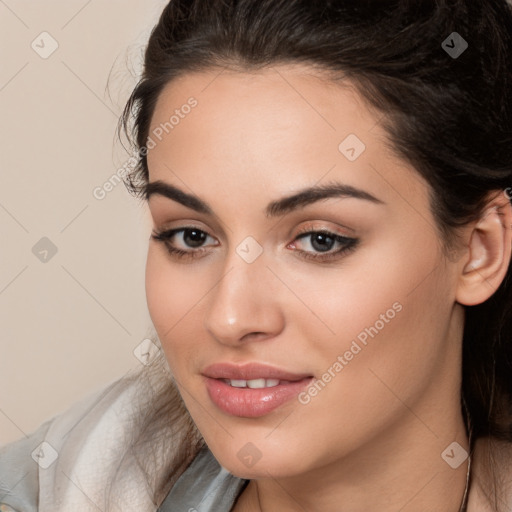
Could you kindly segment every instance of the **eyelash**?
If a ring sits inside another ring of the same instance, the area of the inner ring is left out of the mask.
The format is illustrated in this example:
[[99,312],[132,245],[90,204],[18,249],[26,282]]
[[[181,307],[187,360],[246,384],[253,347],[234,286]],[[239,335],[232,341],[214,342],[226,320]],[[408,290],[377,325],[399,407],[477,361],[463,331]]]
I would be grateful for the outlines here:
[[[305,229],[297,234],[295,240],[307,237],[308,235],[323,234],[344,246],[334,252],[313,254],[307,251],[297,250],[303,259],[321,262],[327,262],[341,257],[354,250],[359,243],[359,239],[344,236],[325,230],[317,230]],[[186,226],[178,228],[156,232],[155,230],[150,237],[154,240],[163,243],[171,256],[184,260],[189,260],[199,258],[201,253],[208,252],[203,247],[195,250],[187,251],[171,246],[169,241],[178,233],[193,230],[210,236],[208,233],[193,226]]]

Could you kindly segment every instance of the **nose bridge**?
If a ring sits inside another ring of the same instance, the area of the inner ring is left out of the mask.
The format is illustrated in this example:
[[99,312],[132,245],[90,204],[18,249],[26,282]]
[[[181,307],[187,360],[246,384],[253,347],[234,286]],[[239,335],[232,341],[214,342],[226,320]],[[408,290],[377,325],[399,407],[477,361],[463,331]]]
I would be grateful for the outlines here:
[[246,239],[236,247],[232,249],[226,259],[223,273],[211,292],[208,307],[205,315],[204,326],[220,343],[239,343],[247,334],[256,333],[270,335],[275,335],[282,327],[282,313],[274,289],[271,282],[273,275],[266,266],[267,262],[261,247],[258,249],[253,240]]

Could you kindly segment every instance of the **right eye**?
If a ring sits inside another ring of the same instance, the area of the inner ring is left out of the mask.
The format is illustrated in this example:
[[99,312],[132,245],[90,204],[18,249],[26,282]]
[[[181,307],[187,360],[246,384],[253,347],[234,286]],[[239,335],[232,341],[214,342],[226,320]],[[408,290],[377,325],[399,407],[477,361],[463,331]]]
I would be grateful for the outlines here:
[[[205,241],[208,237],[213,238],[204,231],[194,227],[182,227],[173,229],[152,233],[151,238],[164,244],[170,255],[179,259],[188,259],[200,257],[200,255],[206,252],[202,247]],[[187,250],[175,246],[174,244],[178,234],[182,241],[182,245],[186,248],[192,248],[192,250]]]

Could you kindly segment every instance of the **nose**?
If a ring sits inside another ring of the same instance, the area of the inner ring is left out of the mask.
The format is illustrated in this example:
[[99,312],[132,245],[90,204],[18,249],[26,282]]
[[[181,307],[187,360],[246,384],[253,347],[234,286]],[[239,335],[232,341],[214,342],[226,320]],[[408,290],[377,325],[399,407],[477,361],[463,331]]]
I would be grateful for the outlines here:
[[220,343],[232,346],[239,346],[250,340],[263,340],[271,338],[279,334],[284,329],[284,319],[283,312],[280,306],[278,288],[279,281],[267,267],[263,255],[251,263],[247,263],[234,253],[224,267],[225,271],[209,295],[209,301],[204,320],[204,328]]

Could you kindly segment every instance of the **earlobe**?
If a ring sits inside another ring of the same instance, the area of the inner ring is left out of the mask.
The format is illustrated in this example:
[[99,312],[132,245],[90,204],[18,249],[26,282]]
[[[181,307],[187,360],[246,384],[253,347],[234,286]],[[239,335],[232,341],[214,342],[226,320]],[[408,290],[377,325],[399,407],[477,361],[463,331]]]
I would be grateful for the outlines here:
[[468,256],[460,272],[456,298],[457,302],[464,305],[477,305],[488,299],[498,289],[504,278],[510,265],[512,248],[512,206],[507,196],[502,193],[488,204],[481,217],[474,226],[470,234],[468,248]]

